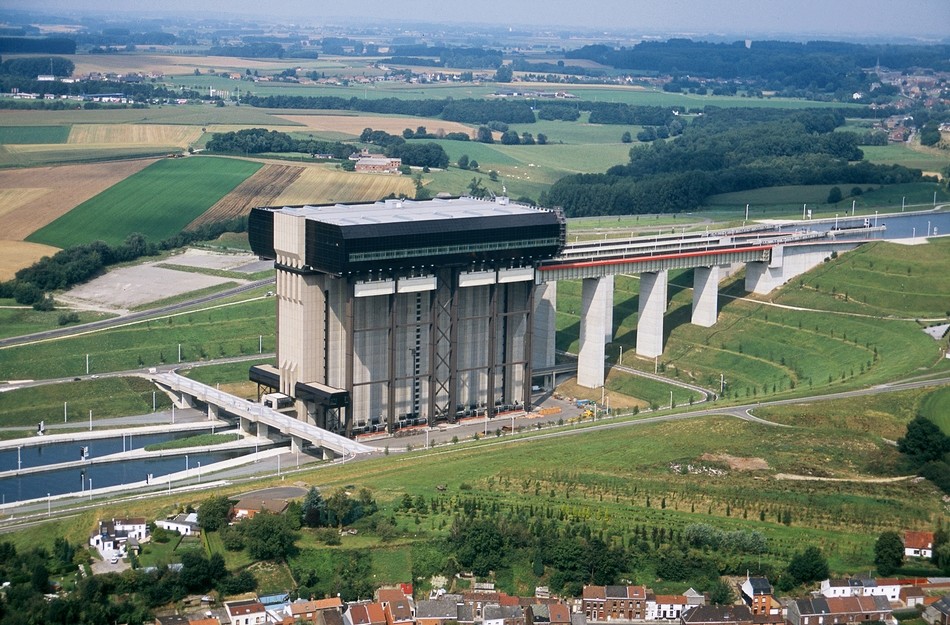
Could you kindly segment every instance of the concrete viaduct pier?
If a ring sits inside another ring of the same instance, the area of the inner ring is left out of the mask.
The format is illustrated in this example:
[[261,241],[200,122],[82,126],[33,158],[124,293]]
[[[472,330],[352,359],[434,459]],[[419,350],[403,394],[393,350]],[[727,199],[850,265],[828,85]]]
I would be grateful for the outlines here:
[[[649,359],[661,355],[664,348],[664,321],[668,300],[668,274],[671,269],[694,269],[691,324],[710,328],[717,322],[719,281],[729,272],[742,265],[746,268],[745,290],[763,295],[822,262],[834,251],[844,251],[855,248],[861,242],[829,240],[824,233],[810,232],[776,233],[754,228],[733,231],[609,240],[568,244],[557,258],[540,263],[535,280],[544,287],[538,300],[539,310],[535,315],[535,337],[554,337],[553,317],[540,313],[540,308],[553,308],[556,303],[556,281],[581,279],[582,287],[578,384],[590,388],[603,386],[605,378],[604,363],[607,343],[613,339],[612,315],[614,275],[638,274],[640,279],[636,353]],[[537,345],[534,354],[536,368],[554,366],[554,346]]]

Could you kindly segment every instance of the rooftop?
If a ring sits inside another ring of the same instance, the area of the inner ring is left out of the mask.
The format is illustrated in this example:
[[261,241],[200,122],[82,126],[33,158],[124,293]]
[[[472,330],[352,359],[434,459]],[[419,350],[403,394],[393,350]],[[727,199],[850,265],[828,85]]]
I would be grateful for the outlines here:
[[494,200],[485,200],[468,197],[460,198],[440,198],[425,201],[401,200],[386,200],[373,203],[321,205],[287,206],[282,208],[282,212],[338,226],[369,225],[428,221],[533,214],[543,210],[531,206],[509,202],[507,198],[499,197]]

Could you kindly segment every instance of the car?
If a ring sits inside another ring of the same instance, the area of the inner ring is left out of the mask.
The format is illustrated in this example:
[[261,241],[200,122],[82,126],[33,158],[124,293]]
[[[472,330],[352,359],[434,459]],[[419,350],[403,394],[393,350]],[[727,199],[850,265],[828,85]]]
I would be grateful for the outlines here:
[[119,562],[119,558],[116,556],[112,556],[111,560],[110,558],[110,563],[112,564],[116,564]]

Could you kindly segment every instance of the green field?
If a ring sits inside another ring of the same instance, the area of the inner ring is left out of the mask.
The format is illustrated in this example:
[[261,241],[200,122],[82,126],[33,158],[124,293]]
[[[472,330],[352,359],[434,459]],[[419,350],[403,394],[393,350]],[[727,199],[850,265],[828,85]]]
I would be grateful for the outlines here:
[[69,125],[63,126],[0,126],[0,145],[7,144],[61,144],[67,141],[71,129]]
[[114,329],[42,343],[11,347],[0,350],[0,379],[31,379],[76,376],[85,374],[85,355],[89,354],[90,374],[139,368],[177,361],[179,343],[184,362],[258,353],[259,337],[263,336],[263,350],[274,351],[274,299],[244,293],[239,304],[215,307],[141,322]]
[[[5,426],[34,426],[42,419],[49,424],[64,423],[64,403],[66,410],[66,423],[75,423],[80,427],[88,424],[90,410],[94,419],[152,413],[154,385],[142,378],[129,377],[125,378],[105,378],[44,386],[40,391],[30,388],[9,391],[0,394],[0,421]],[[155,395],[155,407],[159,410],[168,408],[171,404],[167,396],[160,392]]]
[[919,412],[926,417],[938,425],[944,433],[950,435],[950,388],[945,387],[931,393],[924,397],[919,407]]
[[158,241],[174,235],[262,166],[258,163],[213,157],[192,157],[183,159],[166,159],[158,161],[78,206],[50,224],[33,233],[27,240],[62,247],[85,243],[98,239],[114,245],[121,243],[129,234],[136,232],[144,234],[152,241]]
[[[820,389],[837,390],[842,388],[870,385],[905,376],[939,361],[940,344],[924,334],[912,318],[926,310],[943,317],[947,288],[941,286],[950,253],[950,241],[917,249],[913,261],[906,259],[906,249],[884,243],[866,246],[817,268],[770,295],[773,301],[815,310],[778,309],[743,295],[741,277],[726,284],[720,292],[720,314],[716,326],[704,328],[690,324],[692,271],[670,272],[670,304],[665,318],[666,344],[658,365],[670,373],[708,388],[718,388],[720,374],[725,373],[727,398],[744,402],[770,398],[775,395],[799,395]],[[618,276],[615,280],[614,309],[614,340],[607,352],[624,347],[626,365],[652,371],[656,363],[635,357],[639,283],[634,277]],[[577,353],[581,306],[579,281],[558,283],[557,347]],[[860,315],[832,314],[828,311],[860,311]],[[862,294],[858,302],[844,296],[847,292]],[[903,288],[904,298],[893,298],[894,288]],[[890,318],[896,313],[912,319]],[[905,257],[899,266],[894,255]],[[895,282],[898,271],[903,280]]]
[[[856,216],[873,216],[875,210],[887,209],[899,213],[903,201],[907,208],[918,207],[932,208],[935,190],[938,202],[950,200],[950,193],[939,184],[923,182],[881,186],[851,185],[795,185],[772,187],[715,195],[707,198],[702,214],[715,218],[743,219],[746,204],[750,205],[749,216],[750,220],[769,218],[801,219],[804,203],[811,210],[813,218],[832,218],[837,214],[851,214],[853,201]],[[835,204],[827,203],[828,193],[833,186],[839,186],[845,199]],[[854,186],[861,186],[863,192],[859,195],[850,195]]]
[[89,147],[79,144],[52,144],[42,146],[38,149],[27,151],[14,151],[0,144],[0,167],[35,167],[54,164],[79,163],[88,163],[166,155],[171,148],[177,152],[177,148],[157,146]]
[[[60,328],[59,319],[62,312],[58,310],[50,311],[37,311],[29,307],[18,307],[12,308],[0,308],[0,338],[12,337],[51,329]],[[80,324],[110,317],[109,314],[85,311],[78,312]]]
[[886,146],[862,146],[861,149],[864,153],[866,160],[873,162],[887,164],[897,164],[932,172],[939,171],[950,163],[950,153],[946,152],[940,153],[936,150],[920,151],[913,149],[904,144],[890,144]]
[[922,318],[944,318],[950,315],[950,302],[945,294],[950,293],[950,276],[945,270],[950,264],[950,238],[935,238],[925,246],[909,248],[903,245],[884,242],[876,242],[862,246],[838,257],[835,261],[818,267],[782,289],[771,298],[774,302],[786,305],[883,317]]

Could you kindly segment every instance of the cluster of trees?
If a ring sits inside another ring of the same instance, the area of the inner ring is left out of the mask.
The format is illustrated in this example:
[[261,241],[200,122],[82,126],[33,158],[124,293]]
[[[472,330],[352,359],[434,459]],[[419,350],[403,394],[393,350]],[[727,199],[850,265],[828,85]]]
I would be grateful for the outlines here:
[[547,136],[541,132],[537,136],[537,140],[530,132],[524,132],[519,136],[517,132],[512,130],[503,133],[501,137],[500,142],[505,145],[533,145],[538,144],[543,145],[547,144]]
[[354,523],[362,518],[371,516],[377,512],[378,506],[370,491],[365,488],[361,488],[354,499],[343,489],[338,489],[328,499],[324,499],[318,488],[312,486],[298,508],[293,508],[288,514],[298,514],[302,524],[307,527],[340,527]]
[[[35,79],[38,74],[31,73],[36,67],[27,66],[24,70],[25,75],[8,73],[0,69],[0,90],[7,91],[17,89],[22,92],[51,94],[59,96],[75,96],[119,93],[137,102],[170,101],[182,98],[194,100],[210,98],[206,95],[190,89],[174,89],[161,84],[146,82],[135,83],[120,81],[86,81],[67,83],[59,81],[53,82],[40,82]],[[38,65],[45,65],[45,69],[41,69],[40,73],[49,73],[49,57],[44,57]],[[70,70],[72,63],[67,60],[68,66],[59,66],[54,62],[54,72]],[[37,61],[37,59],[11,59],[11,69],[19,66],[12,63],[14,61]],[[75,103],[62,103],[58,100],[46,101],[52,105],[59,103],[74,107]]]
[[252,128],[232,132],[220,133],[214,133],[206,146],[208,151],[241,154],[253,154],[269,152],[295,152],[311,154],[328,154],[337,159],[346,159],[352,154],[358,151],[356,147],[342,142],[323,141],[310,138],[304,139],[295,139],[290,134],[259,128]]
[[468,133],[462,132],[452,132],[446,133],[440,129],[435,133],[428,132],[425,126],[418,126],[416,130],[409,128],[404,129],[402,135],[404,139],[439,139],[461,141],[469,141],[471,138]]
[[897,440],[898,450],[902,453],[911,470],[931,481],[945,493],[950,494],[950,436],[946,435],[934,422],[921,415],[917,415],[914,419],[909,422],[905,436]]
[[503,53],[499,50],[480,48],[461,48],[441,46],[428,46],[424,44],[416,45],[397,45],[392,48],[393,56],[384,60],[390,63],[403,64],[432,67],[448,67],[460,69],[495,69],[501,66],[503,59]]
[[73,39],[58,37],[16,37],[0,36],[0,53],[15,54],[66,54],[71,55],[76,53],[76,43]]
[[538,107],[537,113],[538,119],[545,120],[576,121],[580,116],[580,110],[579,106],[567,104],[556,104],[546,103]]
[[[749,47],[742,41],[731,43],[714,43],[684,39],[672,39],[665,42],[646,41],[632,47],[615,49],[604,45],[591,45],[566,53],[567,58],[591,60],[620,69],[644,70],[673,75],[683,81],[682,76],[740,80],[754,87],[782,92],[795,90],[802,95],[833,95],[835,99],[848,100],[854,91],[867,91],[876,77],[861,69],[880,64],[892,69],[908,69],[914,67],[927,67],[942,71],[950,69],[950,46],[858,44],[822,41],[802,43],[774,41],[754,41]],[[681,84],[678,88],[689,88],[688,84]]]
[[695,118],[676,141],[657,142],[632,148],[629,164],[613,167],[605,173],[568,176],[555,183],[542,199],[541,204],[562,206],[569,216],[687,211],[701,205],[710,195],[766,187],[797,184],[891,184],[923,180],[920,170],[894,165],[874,165],[865,161],[854,163],[863,157],[854,134],[833,131],[845,121],[839,112],[822,110],[793,112],[746,109],[721,110],[708,108],[705,115]]
[[[134,569],[123,572],[91,576],[76,575],[77,566],[89,562],[86,550],[61,538],[56,538],[51,552],[39,547],[21,551],[9,542],[0,543],[0,578],[9,583],[4,592],[4,600],[0,605],[0,624],[41,623],[66,623],[78,625],[120,622],[135,623],[151,622],[151,609],[182,599],[189,593],[203,593],[216,589],[225,594],[234,594],[254,590],[257,582],[247,570],[234,574],[226,569],[224,559],[218,554],[206,559],[199,551],[182,552],[182,567],[179,572],[162,567],[150,572]],[[52,576],[77,576],[75,590],[48,600],[43,596],[53,592]]]
[[650,142],[659,139],[665,139],[681,135],[685,127],[679,119],[675,119],[667,125],[663,126],[645,126],[642,130],[637,133],[637,139],[641,142]]
[[249,95],[242,98],[242,102],[256,107],[273,108],[345,110],[387,114],[395,114],[437,118],[464,123],[479,124],[494,120],[510,123],[535,123],[535,117],[530,105],[522,101],[461,99],[438,99],[404,100],[396,98],[367,99],[354,97],[348,98],[329,96],[299,96],[277,95],[259,96]]
[[552,591],[579,596],[584,584],[614,584],[623,575],[635,570],[653,570],[662,580],[693,583],[697,588],[728,598],[730,592],[717,582],[723,574],[744,574],[751,569],[776,581],[779,589],[786,590],[828,577],[828,563],[818,548],[809,547],[792,555],[786,567],[778,568],[762,563],[760,555],[769,551],[765,536],[756,531],[724,531],[705,524],[695,524],[681,530],[635,526],[632,536],[609,535],[583,520],[571,520],[551,509],[517,505],[508,507],[474,498],[433,499],[427,502],[421,497],[411,498],[406,495],[400,509],[420,515],[455,511],[447,538],[416,546],[413,553],[413,577],[426,577],[437,573],[450,575],[468,570],[479,575],[530,562],[535,576],[545,576]]
[[62,57],[52,56],[50,57],[29,57],[8,59],[0,63],[0,74],[2,74],[34,80],[38,75],[53,75],[59,77],[66,77],[71,76],[75,68],[74,63]]
[[386,156],[394,158],[401,158],[404,165],[445,169],[449,163],[449,157],[441,145],[433,142],[407,142],[403,137],[390,134],[384,131],[367,128],[360,134],[360,141],[380,146]]
[[158,251],[178,248],[195,241],[215,239],[225,232],[244,232],[247,227],[246,216],[224,221],[203,224],[191,230],[183,231],[156,244],[148,241],[144,235],[137,233],[130,234],[121,245],[115,246],[100,241],[68,247],[49,257],[44,257],[29,267],[19,270],[13,279],[0,283],[0,298],[13,298],[22,305],[30,305],[39,310],[53,310],[53,302],[47,292],[68,287],[85,281],[99,274],[105,267],[118,263],[131,261],[143,256],[157,255]]

